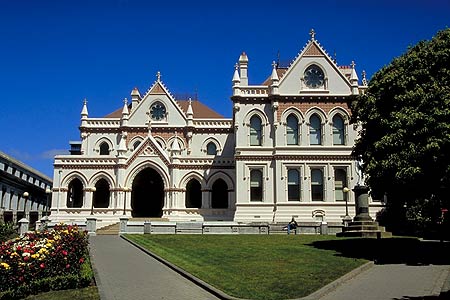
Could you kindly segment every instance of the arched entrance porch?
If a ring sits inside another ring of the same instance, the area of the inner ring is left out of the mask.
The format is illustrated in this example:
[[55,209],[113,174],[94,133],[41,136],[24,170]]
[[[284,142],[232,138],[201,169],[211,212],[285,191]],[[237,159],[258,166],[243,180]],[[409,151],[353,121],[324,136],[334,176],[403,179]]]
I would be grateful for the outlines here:
[[162,217],[162,210],[164,203],[164,183],[159,173],[155,170],[151,168],[146,168],[138,173],[138,175],[134,178],[132,186],[131,200],[132,216],[135,217]]

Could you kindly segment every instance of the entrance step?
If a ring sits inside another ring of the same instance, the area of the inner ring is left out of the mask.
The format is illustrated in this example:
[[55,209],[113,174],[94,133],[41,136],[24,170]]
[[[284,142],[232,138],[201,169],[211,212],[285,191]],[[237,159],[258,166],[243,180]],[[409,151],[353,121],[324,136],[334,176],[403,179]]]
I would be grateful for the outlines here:
[[115,223],[104,227],[97,230],[96,233],[98,235],[118,235],[119,233],[120,225],[119,223]]

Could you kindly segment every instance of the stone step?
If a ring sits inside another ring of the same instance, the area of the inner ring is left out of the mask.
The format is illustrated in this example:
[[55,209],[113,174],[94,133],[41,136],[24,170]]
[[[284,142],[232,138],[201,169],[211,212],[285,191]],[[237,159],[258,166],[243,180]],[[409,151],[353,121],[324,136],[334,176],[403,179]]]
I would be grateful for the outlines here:
[[116,224],[112,224],[99,229],[97,229],[96,234],[99,235],[117,235],[119,234],[120,224],[118,223],[114,223]]
[[148,217],[132,217],[134,218],[130,218],[129,221],[135,221],[139,222],[146,221],[154,221],[169,222],[169,220],[168,218],[164,218]]
[[349,226],[356,225],[354,226],[370,225],[374,225],[378,226],[379,225],[378,222],[374,221],[351,221],[353,222],[349,222]]
[[384,231],[384,228],[381,228],[377,225],[350,225],[352,226],[344,227],[341,229],[344,231],[359,231],[363,230],[374,231]]

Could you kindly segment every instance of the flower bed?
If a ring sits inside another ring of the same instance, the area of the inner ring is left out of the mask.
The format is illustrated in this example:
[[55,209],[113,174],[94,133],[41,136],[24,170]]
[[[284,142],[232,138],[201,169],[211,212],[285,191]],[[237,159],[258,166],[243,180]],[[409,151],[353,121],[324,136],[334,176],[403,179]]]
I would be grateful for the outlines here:
[[0,249],[0,299],[10,299],[19,298],[31,294],[52,290],[82,287],[90,284],[92,277],[92,272],[88,258],[88,241],[86,232],[80,232],[77,226],[59,224],[49,231],[28,233],[20,238],[1,244]]

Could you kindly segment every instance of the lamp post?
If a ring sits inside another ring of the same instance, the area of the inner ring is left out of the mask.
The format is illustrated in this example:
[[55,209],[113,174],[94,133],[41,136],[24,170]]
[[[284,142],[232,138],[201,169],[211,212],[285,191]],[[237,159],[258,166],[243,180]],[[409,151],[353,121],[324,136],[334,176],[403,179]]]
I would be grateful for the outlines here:
[[92,194],[91,201],[91,213],[89,214],[93,215],[94,213],[93,214],[94,208],[94,194],[96,191],[96,187],[92,187],[91,190]]
[[347,187],[345,187],[343,188],[345,203],[345,215],[343,221],[345,227],[347,227],[349,223],[351,220],[351,218],[348,213],[348,194],[350,191],[351,190]]
[[27,201],[29,197],[29,193],[28,192],[24,192],[23,194],[24,200],[25,198],[24,205],[23,214],[24,214],[23,218],[26,218],[26,209]]
[[50,194],[53,192],[49,189],[51,188],[46,188],[45,192],[47,196],[46,203],[46,216],[50,215],[49,214],[49,202]]
[[123,188],[124,194],[124,202],[123,215],[126,215],[126,202],[127,192],[131,191],[131,188],[127,187],[125,187]]

